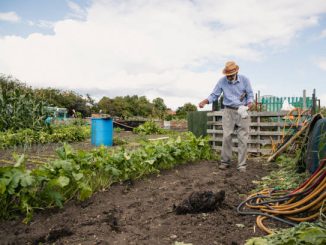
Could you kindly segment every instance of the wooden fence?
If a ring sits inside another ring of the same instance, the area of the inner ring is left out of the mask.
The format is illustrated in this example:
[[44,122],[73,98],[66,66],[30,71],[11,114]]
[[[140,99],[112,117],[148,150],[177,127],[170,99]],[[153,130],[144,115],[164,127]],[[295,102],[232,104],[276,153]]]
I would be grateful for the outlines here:
[[[281,141],[283,132],[284,125],[287,130],[293,123],[283,118],[287,115],[287,112],[280,111],[282,112],[250,112],[251,119],[250,130],[248,145],[248,153],[254,153],[258,155],[267,155],[272,153],[272,142],[277,143]],[[216,111],[207,113],[208,119],[208,127],[207,132],[211,137],[212,148],[216,150],[221,150],[223,136],[222,123],[222,115],[223,111]],[[237,153],[237,145],[238,141],[234,132],[232,136],[233,146],[234,144],[233,151]]]

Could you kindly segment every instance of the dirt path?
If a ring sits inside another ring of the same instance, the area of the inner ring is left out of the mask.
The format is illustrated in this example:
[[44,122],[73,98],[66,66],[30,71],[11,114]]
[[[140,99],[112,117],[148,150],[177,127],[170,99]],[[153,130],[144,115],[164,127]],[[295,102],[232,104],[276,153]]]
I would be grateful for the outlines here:
[[[0,223],[0,244],[36,244],[40,243],[55,244],[166,244],[172,244],[176,241],[197,245],[208,244],[243,244],[248,237],[262,235],[258,228],[254,230],[255,218],[250,216],[241,216],[236,213],[236,207],[250,190],[254,188],[251,180],[257,180],[268,173],[270,167],[257,162],[250,162],[248,173],[240,173],[233,167],[225,171],[218,170],[216,162],[205,162],[183,165],[171,170],[162,171],[160,175],[150,176],[145,179],[127,183],[113,185],[107,190],[96,194],[90,199],[81,203],[73,201],[65,205],[64,209],[47,211],[37,214],[29,225],[25,225],[18,221],[6,221]],[[172,212],[173,204],[178,204],[192,192],[206,190],[216,191],[225,190],[226,198],[220,209],[210,213],[177,215]]]

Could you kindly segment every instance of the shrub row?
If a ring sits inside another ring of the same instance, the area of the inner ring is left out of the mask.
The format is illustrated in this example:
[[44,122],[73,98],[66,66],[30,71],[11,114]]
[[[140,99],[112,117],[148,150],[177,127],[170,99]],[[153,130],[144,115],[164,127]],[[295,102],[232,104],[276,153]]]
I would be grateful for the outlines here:
[[69,125],[69,126],[64,125],[60,126],[56,126],[52,128],[43,129],[38,131],[30,129],[22,129],[15,132],[9,130],[4,132],[0,132],[0,149],[4,149],[16,146],[22,146],[36,144],[40,143],[42,144],[47,143],[64,142],[68,142],[81,141],[86,139],[90,137],[90,127],[88,126]]

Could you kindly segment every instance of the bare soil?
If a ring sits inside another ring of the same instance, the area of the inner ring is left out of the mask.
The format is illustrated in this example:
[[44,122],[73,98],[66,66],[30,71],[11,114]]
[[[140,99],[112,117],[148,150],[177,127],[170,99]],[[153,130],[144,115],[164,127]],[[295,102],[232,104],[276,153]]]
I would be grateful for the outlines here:
[[[235,209],[238,205],[255,186],[251,181],[259,179],[270,171],[272,167],[256,160],[249,162],[247,173],[241,173],[237,171],[234,165],[229,169],[223,171],[218,169],[216,162],[206,161],[182,165],[170,170],[163,171],[158,175],[153,175],[140,180],[114,184],[109,189],[96,193],[89,199],[83,202],[71,201],[66,204],[63,209],[57,209],[47,210],[37,213],[30,224],[26,225],[22,223],[20,219],[12,221],[1,221],[0,226],[0,244],[123,244],[173,244],[177,241],[196,245],[209,244],[244,244],[245,240],[253,236],[265,235],[255,226],[255,217],[238,215]],[[210,191],[215,192],[225,191],[225,199],[217,209],[212,212],[178,215],[173,210],[173,206],[179,204],[194,191]]]

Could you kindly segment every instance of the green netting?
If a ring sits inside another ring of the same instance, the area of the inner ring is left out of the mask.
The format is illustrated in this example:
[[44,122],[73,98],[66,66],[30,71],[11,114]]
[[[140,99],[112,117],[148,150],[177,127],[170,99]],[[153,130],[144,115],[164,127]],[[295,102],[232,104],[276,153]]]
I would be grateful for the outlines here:
[[188,118],[188,131],[189,131],[195,134],[197,137],[202,136],[206,136],[207,134],[207,111],[197,111],[195,112],[189,112],[188,115],[187,120]]
[[[303,97],[273,97],[269,98],[262,98],[261,100],[262,108],[267,111],[276,112],[281,110],[283,103],[286,100],[292,105],[297,108],[302,108],[303,110]],[[307,108],[311,108],[313,104],[312,98],[308,97],[306,99],[306,106]]]

